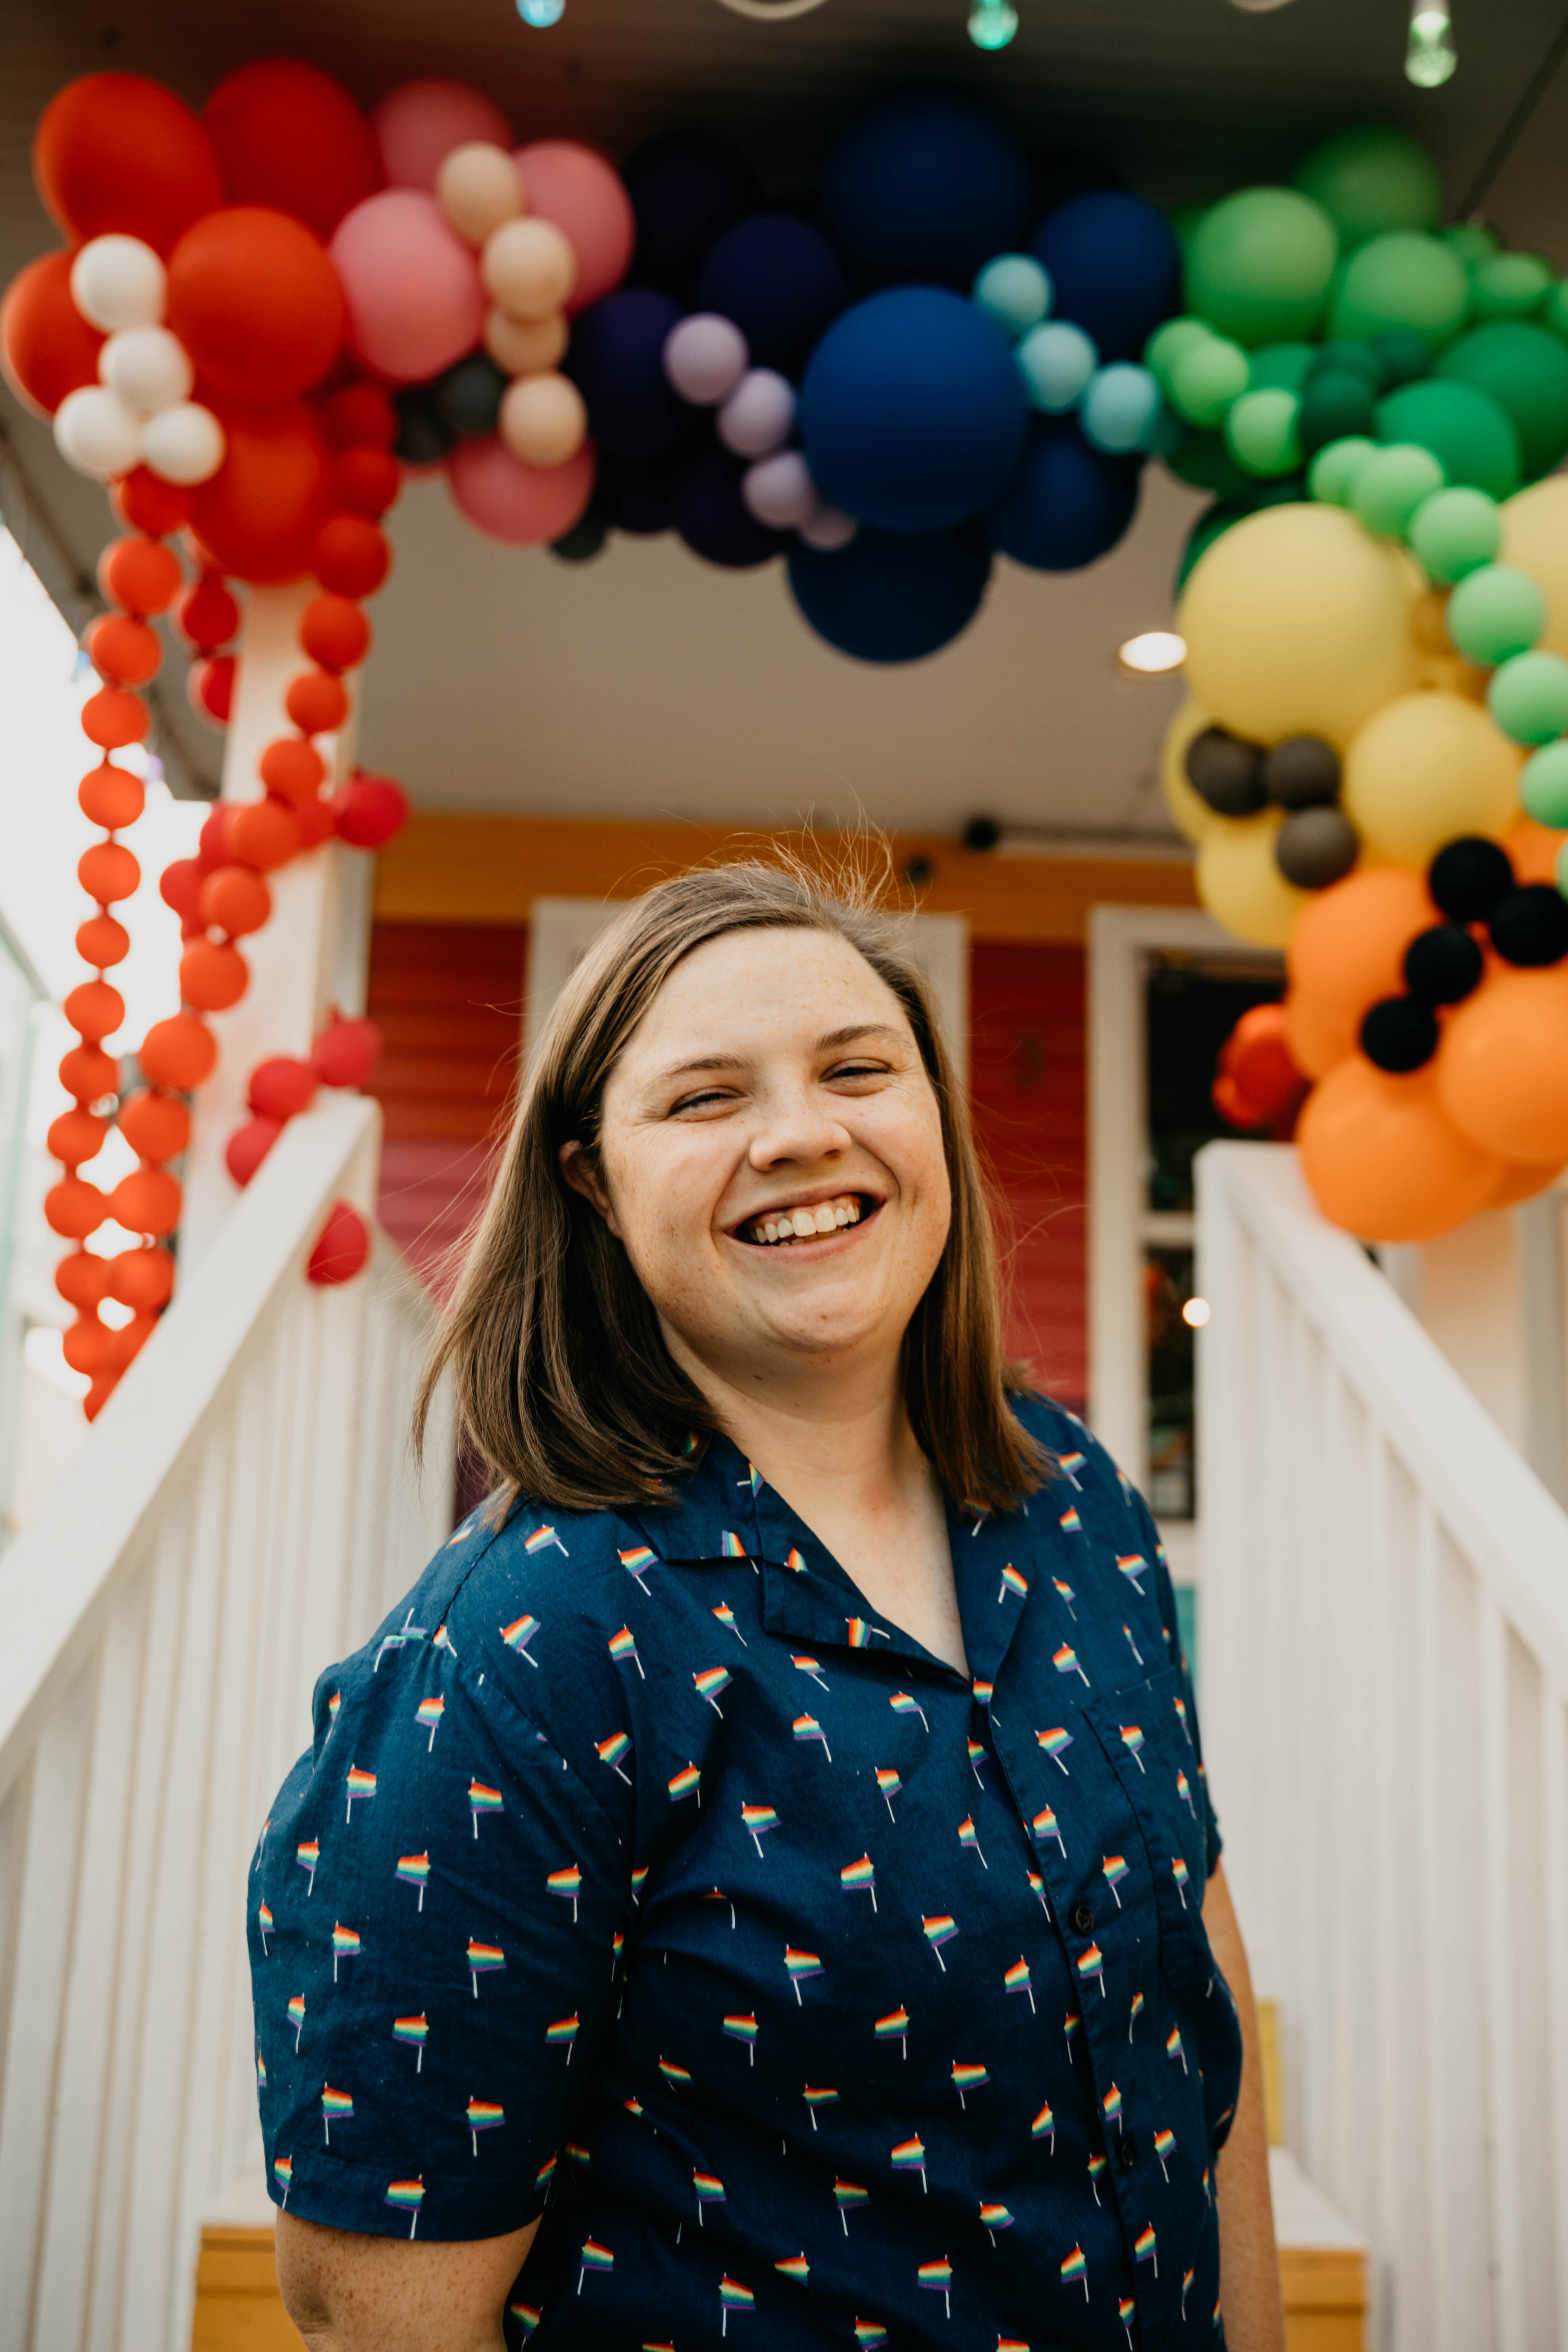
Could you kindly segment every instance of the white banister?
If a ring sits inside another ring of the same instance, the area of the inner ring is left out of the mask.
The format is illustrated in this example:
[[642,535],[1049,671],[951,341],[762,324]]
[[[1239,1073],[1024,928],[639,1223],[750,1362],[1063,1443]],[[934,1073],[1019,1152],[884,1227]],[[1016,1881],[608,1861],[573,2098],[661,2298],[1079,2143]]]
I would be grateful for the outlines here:
[[1199,1477],[1203,1535],[1202,1707],[1227,1860],[1259,1979],[1279,2000],[1292,2032],[1290,2144],[1309,2172],[1364,2231],[1373,2248],[1381,2352],[1568,2352],[1568,1517],[1356,1243],[1321,1220],[1289,1148],[1216,1144],[1199,1159],[1198,1279],[1212,1313],[1199,1341]]
[[384,1239],[365,1276],[337,1289],[308,1285],[303,1263],[335,1198],[369,1209],[380,1132],[375,1105],[341,1097],[291,1122],[100,1418],[66,1480],[0,1561],[0,2352],[186,2352],[199,2216],[254,2137],[256,2103],[246,1943],[247,1879],[266,1803],[310,1735],[309,1699],[316,1673],[364,1637],[449,1530],[453,1454],[450,1413],[438,1414],[422,1481],[407,1454],[408,1413],[434,1310]]

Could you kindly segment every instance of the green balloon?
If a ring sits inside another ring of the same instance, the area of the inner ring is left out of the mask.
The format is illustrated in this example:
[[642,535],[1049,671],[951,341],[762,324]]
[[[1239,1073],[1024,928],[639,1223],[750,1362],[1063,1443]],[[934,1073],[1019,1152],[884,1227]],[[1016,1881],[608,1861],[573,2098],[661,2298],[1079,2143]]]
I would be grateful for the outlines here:
[[1383,362],[1373,343],[1364,340],[1339,339],[1318,345],[1311,373],[1352,372],[1362,374],[1374,392],[1384,388]]
[[1432,353],[1423,338],[1409,329],[1396,328],[1386,331],[1374,338],[1371,347],[1377,354],[1382,365],[1382,380],[1384,390],[1393,390],[1403,384],[1430,375],[1433,368]]
[[1494,499],[1505,499],[1520,487],[1522,472],[1519,438],[1510,418],[1496,400],[1472,384],[1434,378],[1402,387],[1377,404],[1377,434],[1384,442],[1415,443],[1439,457],[1447,481],[1484,489]]
[[1142,362],[1154,374],[1163,389],[1168,391],[1170,372],[1178,356],[1212,338],[1212,330],[1202,320],[1190,316],[1179,316],[1166,320],[1149,336],[1142,353]]
[[1568,340],[1568,279],[1559,279],[1547,297],[1540,314],[1541,322],[1557,335]]
[[1254,390],[1283,390],[1298,394],[1316,364],[1320,347],[1306,341],[1282,341],[1259,347],[1251,355],[1250,388]]
[[1448,226],[1440,232],[1441,241],[1447,245],[1468,268],[1476,268],[1500,251],[1500,241],[1495,233],[1480,223],[1468,222]]
[[1488,706],[1496,725],[1516,742],[1532,746],[1548,744],[1568,729],[1568,661],[1550,651],[1535,650],[1516,655],[1495,671],[1488,690]]
[[1537,256],[1521,253],[1499,254],[1478,266],[1472,276],[1472,314],[1479,321],[1522,319],[1540,310],[1554,282],[1550,266]]
[[1547,623],[1546,599],[1532,577],[1511,566],[1491,562],[1471,571],[1454,589],[1447,605],[1446,625],[1451,641],[1467,660],[1480,667],[1495,667],[1531,649],[1537,643]]
[[1247,355],[1237,342],[1210,333],[1201,344],[1192,345],[1179,355],[1171,369],[1168,391],[1173,406],[1186,422],[1202,425],[1217,423],[1231,403],[1247,388],[1250,372]]
[[1210,207],[1205,205],[1194,204],[1178,209],[1168,215],[1168,225],[1180,247],[1184,254],[1196,229]]
[[1196,229],[1185,252],[1186,304],[1222,333],[1249,346],[1310,335],[1318,325],[1338,257],[1338,236],[1325,211],[1308,197],[1285,187],[1259,187],[1241,191],[1210,208]]
[[1323,206],[1347,247],[1380,232],[1403,229],[1425,231],[1436,227],[1442,212],[1442,187],[1436,163],[1423,144],[1408,133],[1385,126],[1366,124],[1330,137],[1307,158],[1295,175],[1294,184]]
[[1335,336],[1369,337],[1397,327],[1412,330],[1435,350],[1448,341],[1464,322],[1469,302],[1469,280],[1464,266],[1449,247],[1435,237],[1410,232],[1394,232],[1375,236],[1353,253],[1342,268],[1330,304],[1330,327]]
[[1524,321],[1498,321],[1476,329],[1459,338],[1440,358],[1436,373],[1441,378],[1465,383],[1488,394],[1510,416],[1519,436],[1523,478],[1531,480],[1551,471],[1568,451],[1568,347],[1544,326]]
[[1322,448],[1312,460],[1307,476],[1309,494],[1316,501],[1349,506],[1356,480],[1366,463],[1377,454],[1377,446],[1370,437],[1349,435]]
[[1246,498],[1250,485],[1228,450],[1221,430],[1184,427],[1180,440],[1166,457],[1167,467],[1177,478],[1223,501],[1237,504]]
[[1188,536],[1179,562],[1174,583],[1178,594],[1197,563],[1217,539],[1245,517],[1248,509],[1238,503],[1217,501],[1200,515]]
[[1502,528],[1497,503],[1480,490],[1460,487],[1437,490],[1416,509],[1408,530],[1408,543],[1431,579],[1442,585],[1454,585],[1482,566],[1492,564],[1501,544]]
[[1375,405],[1373,389],[1362,371],[1344,370],[1315,371],[1302,395],[1299,429],[1302,448],[1310,455],[1349,435],[1371,435],[1374,429]]
[[1519,781],[1520,798],[1528,814],[1539,824],[1553,829],[1568,828],[1568,741],[1557,740],[1533,751],[1522,765]]
[[1247,474],[1268,478],[1296,472],[1302,463],[1302,450],[1297,428],[1301,404],[1295,394],[1281,388],[1249,389],[1232,404],[1226,417],[1224,430],[1226,446],[1238,465]]
[[1402,538],[1418,505],[1444,484],[1442,465],[1428,449],[1410,443],[1378,448],[1357,470],[1349,494],[1349,505],[1369,530],[1380,537]]

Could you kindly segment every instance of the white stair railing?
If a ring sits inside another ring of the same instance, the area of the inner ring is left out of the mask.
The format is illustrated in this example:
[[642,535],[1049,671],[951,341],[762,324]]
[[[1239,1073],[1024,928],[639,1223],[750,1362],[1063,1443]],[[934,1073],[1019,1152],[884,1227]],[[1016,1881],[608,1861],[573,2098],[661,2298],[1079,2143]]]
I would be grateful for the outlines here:
[[0,2352],[187,2352],[200,2211],[237,2167],[257,2125],[246,1936],[247,1879],[267,1802],[310,1736],[309,1700],[316,1673],[362,1640],[450,1529],[451,1419],[443,1413],[420,1481],[407,1456],[408,1415],[433,1309],[384,1241],[364,1276],[337,1289],[307,1284],[303,1263],[334,1198],[369,1203],[380,1132],[376,1106],[354,1097],[293,1120],[100,1419],[65,1481],[0,1564]]
[[1289,1149],[1217,1144],[1199,1158],[1198,1278],[1212,1312],[1200,1341],[1201,1696],[1211,1775],[1255,1971],[1291,2021],[1289,2143],[1310,2173],[1370,2238],[1382,2352],[1568,2352],[1568,1519],[1357,1244],[1320,1218]]

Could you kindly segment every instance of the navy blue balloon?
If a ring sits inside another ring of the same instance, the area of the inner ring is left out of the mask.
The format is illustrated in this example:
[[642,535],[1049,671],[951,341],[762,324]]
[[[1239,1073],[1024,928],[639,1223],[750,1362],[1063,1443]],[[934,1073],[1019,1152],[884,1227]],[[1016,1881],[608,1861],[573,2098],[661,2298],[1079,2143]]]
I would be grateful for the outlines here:
[[656,285],[686,297],[691,289],[702,257],[719,235],[756,204],[758,191],[751,165],[738,151],[705,131],[679,131],[656,136],[639,145],[627,159],[622,173],[637,223],[637,240],[631,272],[634,282]]
[[635,536],[655,536],[675,528],[674,501],[682,479],[700,452],[712,446],[710,421],[689,411],[676,441],[655,453],[630,455],[600,449],[593,506],[602,509],[615,528]]
[[1031,249],[1048,272],[1054,289],[1052,315],[1082,327],[1094,340],[1102,362],[1138,358],[1155,326],[1180,309],[1181,257],[1177,242],[1163,215],[1142,198],[1109,190],[1078,196],[1051,212],[1037,233]]
[[697,307],[729,317],[744,333],[753,362],[794,373],[805,360],[819,335],[848,299],[847,279],[838,255],[819,230],[791,215],[764,215],[735,226],[722,236],[703,263],[697,288]]
[[672,504],[673,520],[682,540],[694,552],[719,566],[735,569],[752,568],[774,558],[786,543],[784,535],[761,526],[747,509],[740,492],[741,467],[721,451],[710,451],[691,467],[675,490]]
[[889,531],[916,533],[941,530],[982,509],[1005,482],[1023,446],[1028,417],[1024,386],[1010,346],[1000,328],[973,303],[937,287],[906,287],[875,294],[839,315],[818,343],[805,373],[796,418],[813,478],[826,499],[850,515]]
[[982,102],[956,94],[921,94],[896,98],[876,105],[850,123],[828,153],[820,185],[821,212],[837,242],[867,283],[935,282],[968,289],[980,268],[997,254],[1020,247],[1033,209],[1032,172],[1025,148],[1008,125]]
[[651,453],[675,439],[686,415],[665,378],[662,363],[663,343],[683,314],[680,305],[665,293],[641,288],[614,292],[584,310],[574,321],[567,371],[579,385],[588,409],[592,436],[603,448],[630,456]]
[[1014,474],[989,507],[984,521],[993,546],[1029,568],[1053,572],[1076,570],[1096,560],[1118,542],[1131,519],[1137,502],[1140,466],[1137,460],[1107,456],[1089,447],[1073,423],[1037,425]]
[[894,536],[864,528],[847,546],[837,551],[821,551],[797,541],[787,558],[790,586],[803,615],[817,634],[840,651],[859,660],[888,664],[909,662],[931,655],[960,635],[980,607],[990,574],[992,557],[979,525],[970,523],[926,537]]

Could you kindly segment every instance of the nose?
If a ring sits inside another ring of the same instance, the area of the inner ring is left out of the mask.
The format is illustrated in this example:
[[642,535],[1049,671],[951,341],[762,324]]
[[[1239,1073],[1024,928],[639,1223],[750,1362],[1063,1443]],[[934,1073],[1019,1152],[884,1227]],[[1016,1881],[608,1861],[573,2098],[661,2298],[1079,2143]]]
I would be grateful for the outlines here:
[[810,1086],[802,1084],[771,1089],[763,1105],[761,1118],[748,1147],[749,1164],[761,1174],[786,1165],[807,1167],[843,1157],[851,1148],[852,1137],[835,1113],[830,1100],[824,1100]]

